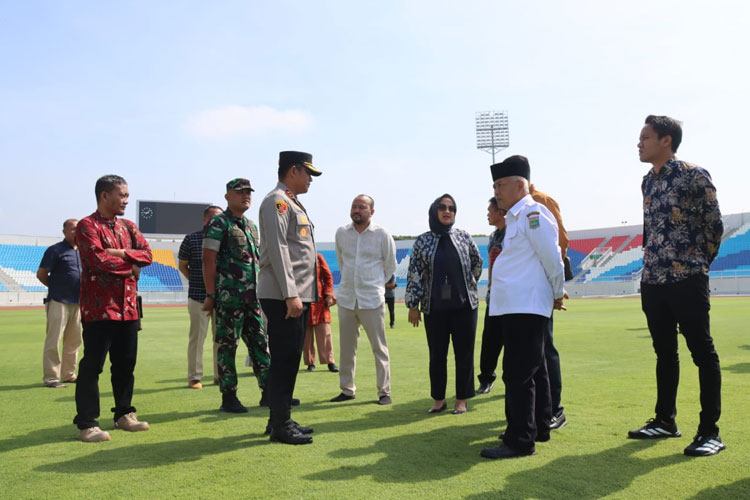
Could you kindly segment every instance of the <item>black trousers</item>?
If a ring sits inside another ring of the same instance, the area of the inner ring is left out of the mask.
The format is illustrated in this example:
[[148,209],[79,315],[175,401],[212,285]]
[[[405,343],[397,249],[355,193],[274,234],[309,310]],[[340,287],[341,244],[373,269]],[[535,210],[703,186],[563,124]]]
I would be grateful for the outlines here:
[[107,354],[109,354],[111,365],[111,382],[115,405],[111,410],[114,414],[115,422],[124,415],[137,410],[131,404],[134,382],[134,372],[137,356],[138,332],[140,320],[132,321],[99,321],[82,323],[84,352],[83,357],[79,364],[75,395],[77,414],[72,422],[82,429],[99,426],[98,418],[100,414],[99,377],[103,370]]
[[385,302],[386,302],[389,313],[389,320],[390,318],[389,327],[393,327],[395,323],[395,297],[385,297]]
[[500,354],[503,346],[502,332],[497,325],[497,316],[489,316],[489,305],[488,303],[485,312],[480,355],[480,371],[478,378],[480,384],[492,384],[496,378],[495,372]]
[[267,330],[271,362],[269,376],[266,383],[266,390],[269,403],[272,425],[279,425],[290,418],[291,406],[291,401],[295,386],[301,358],[309,309],[309,303],[303,303],[303,313],[297,318],[291,318],[285,319],[287,308],[284,300],[268,299],[261,299],[261,306],[268,320]]
[[431,397],[436,400],[445,400],[447,380],[447,357],[449,344],[452,336],[455,361],[456,381],[456,399],[468,399],[475,395],[473,379],[474,375],[473,363],[477,315],[477,309],[467,309],[442,311],[433,311],[429,314],[425,314],[424,321],[430,357],[429,369],[431,388]]
[[716,423],[719,419],[721,411],[721,378],[720,365],[710,332],[709,312],[710,308],[708,276],[699,274],[678,282],[664,285],[641,284],[642,308],[646,316],[656,356],[657,399],[655,411],[657,417],[668,422],[673,422],[677,414],[676,405],[676,398],[679,381],[678,329],[684,336],[694,363],[698,368],[699,378],[701,412],[698,432],[705,435],[719,433]]
[[552,415],[557,416],[563,413],[563,407],[561,403],[562,381],[559,354],[553,343],[553,316],[550,316],[546,332],[544,353],[547,365],[548,375],[550,386],[552,409]]
[[497,317],[503,337],[505,348],[503,360],[503,380],[505,384],[505,409],[507,425],[503,442],[508,446],[516,450],[524,452],[534,450],[536,436],[545,437],[549,435],[552,414],[549,384],[546,362],[544,355],[544,347],[548,318],[533,314],[508,314]]

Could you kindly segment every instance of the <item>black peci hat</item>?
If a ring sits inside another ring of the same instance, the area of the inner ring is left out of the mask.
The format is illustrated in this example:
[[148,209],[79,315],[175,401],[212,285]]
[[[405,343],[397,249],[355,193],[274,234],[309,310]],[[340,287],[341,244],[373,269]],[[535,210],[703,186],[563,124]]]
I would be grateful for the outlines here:
[[512,176],[520,176],[530,181],[530,168],[528,160],[525,156],[518,155],[507,157],[503,162],[490,165],[493,181],[502,178]]

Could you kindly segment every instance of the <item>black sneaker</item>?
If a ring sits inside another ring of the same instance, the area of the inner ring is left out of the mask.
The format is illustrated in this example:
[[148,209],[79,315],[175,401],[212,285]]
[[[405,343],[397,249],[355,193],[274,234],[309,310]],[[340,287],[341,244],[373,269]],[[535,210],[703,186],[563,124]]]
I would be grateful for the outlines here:
[[247,413],[248,409],[244,406],[241,403],[237,397],[235,392],[232,391],[227,393],[222,394],[222,404],[220,407],[220,411],[228,412],[233,413]]
[[703,435],[697,434],[692,443],[685,448],[684,454],[690,456],[710,456],[715,455],[726,448],[720,437],[718,435]]
[[481,382],[479,387],[476,391],[477,394],[489,394],[494,385],[493,383],[486,384]]
[[328,370],[331,372],[335,372],[333,373],[339,372],[339,369],[335,363],[328,363]]
[[653,419],[649,419],[644,426],[639,429],[628,431],[628,437],[632,439],[648,439],[671,438],[681,437],[681,433],[678,429],[675,423],[669,424]]
[[550,424],[550,430],[561,429],[567,425],[567,420],[565,415],[562,411],[560,414],[552,417]]

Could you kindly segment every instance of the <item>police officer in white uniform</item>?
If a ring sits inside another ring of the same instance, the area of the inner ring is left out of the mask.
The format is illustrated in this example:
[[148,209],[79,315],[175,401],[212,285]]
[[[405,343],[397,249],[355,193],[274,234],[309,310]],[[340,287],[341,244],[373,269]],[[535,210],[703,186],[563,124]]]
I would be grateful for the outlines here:
[[313,166],[311,153],[284,151],[279,154],[278,184],[264,199],[259,209],[260,251],[260,268],[258,282],[258,295],[263,310],[267,317],[271,366],[267,388],[270,411],[269,426],[270,440],[291,444],[307,444],[312,442],[312,428],[299,425],[291,419],[291,402],[300,361],[310,303],[317,301],[316,270],[316,254],[312,224],[304,207],[298,199],[299,195],[307,192],[313,176],[319,176],[322,172]]
[[529,193],[530,165],[525,157],[517,155],[491,166],[494,190],[499,207],[507,210],[503,250],[493,265],[489,314],[498,318],[495,324],[504,340],[503,377],[506,392],[505,403],[507,425],[500,446],[483,449],[480,455],[487,458],[508,458],[535,454],[535,441],[549,441],[552,412],[549,382],[544,354],[544,342],[547,325],[553,309],[564,309],[563,302],[564,267],[558,242],[558,228],[555,218],[547,208],[534,200]]

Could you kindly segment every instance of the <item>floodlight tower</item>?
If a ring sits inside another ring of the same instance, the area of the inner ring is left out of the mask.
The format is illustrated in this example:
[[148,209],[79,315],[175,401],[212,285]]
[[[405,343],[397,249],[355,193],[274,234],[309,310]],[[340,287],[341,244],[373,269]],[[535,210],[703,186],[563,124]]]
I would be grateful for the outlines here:
[[477,149],[486,151],[492,153],[492,163],[495,164],[495,153],[509,147],[509,134],[508,115],[507,111],[483,111],[475,113],[476,121],[476,127]]

